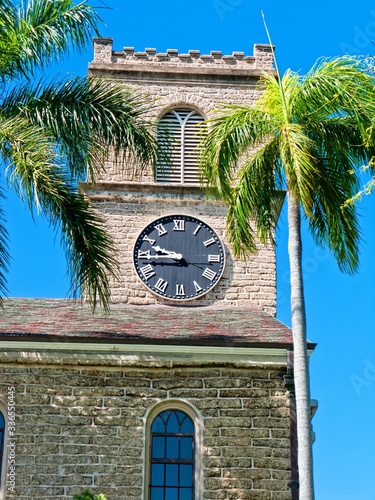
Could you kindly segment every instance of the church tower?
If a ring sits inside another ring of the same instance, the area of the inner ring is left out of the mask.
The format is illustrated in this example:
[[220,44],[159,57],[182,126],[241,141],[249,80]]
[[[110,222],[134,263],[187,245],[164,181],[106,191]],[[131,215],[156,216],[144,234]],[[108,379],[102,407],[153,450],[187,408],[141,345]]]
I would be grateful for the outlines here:
[[[275,256],[273,247],[259,246],[259,251],[246,263],[234,259],[225,238],[226,207],[220,201],[207,198],[199,183],[197,155],[203,120],[212,118],[215,110],[222,104],[252,104],[260,94],[257,84],[262,71],[273,72],[271,48],[267,45],[254,45],[254,56],[246,56],[240,51],[227,56],[215,50],[207,56],[193,49],[184,55],[171,48],[165,53],[157,53],[155,49],[147,49],[143,52],[135,52],[133,48],[126,47],[120,52],[112,52],[112,39],[95,39],[94,44],[94,60],[89,66],[89,74],[93,77],[111,78],[148,97],[154,102],[152,113],[157,122],[157,139],[170,155],[170,162],[161,160],[155,169],[151,164],[147,171],[135,172],[134,168],[109,160],[105,166],[105,172],[95,186],[85,185],[85,191],[106,220],[106,225],[115,241],[121,265],[120,278],[112,287],[112,299],[116,302],[132,304],[159,304],[174,301],[177,305],[254,306],[274,315],[276,310]],[[198,245],[202,241],[208,266],[203,266],[200,279],[195,264],[184,266],[165,255],[153,265],[147,251],[155,254],[153,247],[165,246],[172,235],[172,242],[183,247]],[[142,238],[151,234],[155,244],[137,242],[136,256],[132,251],[136,239],[142,231]],[[217,242],[222,241],[223,247],[208,245],[210,231]],[[166,268],[173,267],[173,261],[180,272],[168,273]],[[202,231],[194,232],[201,219],[204,224]],[[175,274],[173,283],[167,282],[166,275]],[[185,295],[175,294],[178,284],[181,290]],[[166,223],[170,231],[158,233],[157,228],[162,232]],[[172,224],[180,224],[180,231]],[[188,290],[188,284],[194,288]]]
[[[129,498],[140,500],[294,500],[298,498],[298,473],[296,463],[295,413],[293,393],[293,343],[290,329],[276,320],[276,276],[274,247],[259,245],[258,251],[246,263],[234,258],[226,237],[226,207],[219,199],[207,197],[198,180],[198,136],[221,103],[252,104],[260,94],[257,84],[263,71],[273,72],[271,48],[267,45],[255,45],[253,56],[238,52],[226,56],[217,50],[205,55],[194,49],[182,54],[172,48],[161,54],[151,47],[140,53],[129,47],[113,52],[112,39],[94,39],[94,60],[89,65],[89,76],[113,79],[153,101],[150,117],[155,118],[157,139],[170,158],[142,170],[110,156],[96,183],[85,182],[81,187],[103,219],[113,240],[120,267],[117,279],[111,282],[112,302],[110,315],[98,312],[93,316],[88,306],[65,300],[13,299],[7,303],[0,327],[0,429],[9,421],[4,396],[7,386],[13,387],[17,403],[16,433],[18,445],[14,467],[17,473],[16,499],[41,500],[51,498],[66,500],[88,488],[110,500]],[[4,498],[4,465],[2,472],[0,499]]]

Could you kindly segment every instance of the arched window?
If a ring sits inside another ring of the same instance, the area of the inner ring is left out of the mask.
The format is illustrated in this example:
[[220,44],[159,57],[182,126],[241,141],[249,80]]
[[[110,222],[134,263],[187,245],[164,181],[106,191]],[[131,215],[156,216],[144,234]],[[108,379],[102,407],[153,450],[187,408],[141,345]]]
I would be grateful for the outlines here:
[[195,430],[193,421],[187,414],[180,410],[170,409],[157,414],[151,425],[149,497],[150,500],[195,500]]
[[181,108],[171,110],[164,114],[159,121],[157,129],[157,139],[162,151],[165,156],[159,162],[156,167],[156,181],[163,183],[187,184],[198,183],[199,155],[200,131],[203,126],[204,117],[194,110]]

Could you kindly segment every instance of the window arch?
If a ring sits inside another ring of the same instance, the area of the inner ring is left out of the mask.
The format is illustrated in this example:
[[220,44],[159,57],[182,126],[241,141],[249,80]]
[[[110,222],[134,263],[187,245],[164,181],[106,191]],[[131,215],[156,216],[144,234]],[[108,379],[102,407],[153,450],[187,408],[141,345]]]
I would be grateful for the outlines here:
[[157,404],[148,414],[146,425],[146,464],[145,499],[150,500],[200,500],[202,477],[201,453],[202,433],[202,421],[196,410],[189,403],[179,400],[168,400]]
[[199,155],[200,131],[204,125],[204,117],[195,110],[184,108],[171,109],[160,118],[157,129],[157,140],[165,157],[159,161],[156,167],[156,182],[180,184],[183,183],[190,184],[199,182],[198,174],[199,164]]

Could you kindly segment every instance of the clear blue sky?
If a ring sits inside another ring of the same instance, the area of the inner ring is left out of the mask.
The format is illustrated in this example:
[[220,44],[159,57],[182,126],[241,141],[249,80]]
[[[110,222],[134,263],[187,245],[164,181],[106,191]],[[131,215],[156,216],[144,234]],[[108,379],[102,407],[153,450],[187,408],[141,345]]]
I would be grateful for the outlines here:
[[[326,251],[315,248],[305,230],[303,259],[308,319],[308,337],[319,344],[311,359],[312,397],[319,400],[319,409],[313,421],[317,438],[314,447],[316,500],[375,500],[375,230],[375,193],[361,202],[363,239],[360,270],[354,277],[340,274],[331,256]],[[182,2],[175,0],[154,1],[104,0],[113,10],[100,9],[100,13],[107,26],[102,28],[102,35],[114,37],[114,50],[121,50],[123,46],[134,46],[137,51],[151,46],[162,52],[169,48],[176,48],[183,52],[194,48],[206,53],[216,49],[230,55],[232,51],[244,51],[251,56],[254,43],[267,43],[260,10],[265,13],[282,73],[288,67],[296,71],[306,72],[318,57],[344,54],[375,54],[375,6],[371,0],[331,2],[320,0],[308,3],[292,0],[281,2],[261,0],[193,0]],[[11,194],[6,204],[12,264],[8,277],[10,297],[64,297],[68,289],[65,273],[65,262],[59,244],[49,226],[38,219],[34,224],[22,206]],[[278,318],[290,325],[288,267],[285,216],[280,223],[278,235]],[[88,63],[92,58],[91,45],[86,54],[74,56],[59,68],[60,72],[70,71],[72,75],[86,73]],[[102,6],[102,0],[92,0],[94,5]]]

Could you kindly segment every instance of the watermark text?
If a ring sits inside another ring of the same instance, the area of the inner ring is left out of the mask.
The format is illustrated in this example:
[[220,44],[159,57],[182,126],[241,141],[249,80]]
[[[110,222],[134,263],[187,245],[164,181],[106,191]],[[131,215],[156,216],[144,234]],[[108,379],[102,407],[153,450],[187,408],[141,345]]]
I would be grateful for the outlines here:
[[222,22],[227,14],[228,13],[233,12],[237,6],[238,6],[244,2],[244,0],[214,0],[213,2],[213,6],[215,10],[216,13]]
[[375,38],[375,10],[370,11],[370,18],[368,22],[363,26],[354,26],[354,34],[353,39],[349,42],[351,43],[343,42],[339,45],[342,53],[352,55],[364,54],[364,50],[372,44]]
[[370,360],[366,359],[364,361],[364,367],[362,372],[360,375],[356,374],[350,374],[350,380],[352,385],[357,395],[360,396],[363,390],[372,384],[375,380],[375,366]]
[[7,396],[7,413],[8,417],[7,430],[7,440],[6,447],[7,445],[8,467],[6,485],[7,492],[10,494],[15,494],[16,482],[16,426],[15,422],[16,412],[16,400],[15,396],[16,390],[14,386],[9,386]]

